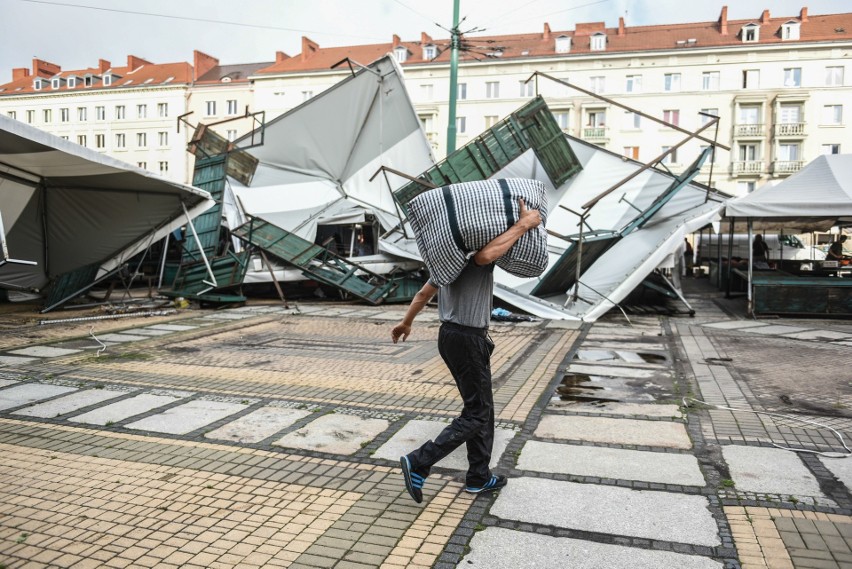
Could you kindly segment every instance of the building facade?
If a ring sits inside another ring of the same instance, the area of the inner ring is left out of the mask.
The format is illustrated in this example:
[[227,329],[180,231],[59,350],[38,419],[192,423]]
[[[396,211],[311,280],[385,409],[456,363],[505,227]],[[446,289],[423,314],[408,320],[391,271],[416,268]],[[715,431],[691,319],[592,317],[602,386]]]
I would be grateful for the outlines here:
[[[457,97],[457,147],[464,144],[538,94],[543,95],[563,131],[646,163],[668,152],[663,164],[675,172],[689,165],[707,142],[694,140],[679,146],[686,134],[617,105],[616,102],[692,132],[706,126],[710,116],[719,116],[718,126],[702,131],[702,136],[730,147],[730,151],[719,149],[697,179],[730,193],[742,194],[792,174],[821,153],[852,153],[852,128],[848,126],[852,96],[852,14],[810,15],[805,7],[795,16],[774,17],[766,9],[755,20],[728,20],[725,7],[717,21],[628,28],[622,18],[615,29],[601,23],[576,24],[574,31],[552,31],[546,23],[540,33],[465,38],[460,58]],[[68,81],[69,75],[46,63],[34,61],[33,71],[15,70],[15,82],[0,86],[0,112],[93,147],[146,167],[168,160],[170,177],[187,181],[191,160],[177,156],[184,151],[184,134],[176,132],[174,117],[189,112],[191,122],[215,123],[263,110],[267,121],[320,94],[359,67],[391,51],[404,71],[408,93],[438,159],[445,155],[449,110],[449,40],[436,40],[423,33],[418,41],[407,42],[394,35],[389,43],[325,48],[303,37],[301,53],[293,57],[278,51],[275,62],[221,67],[216,59],[199,52],[187,67],[183,80],[126,83],[126,78],[140,71],[138,58],[129,57],[127,68],[84,70],[101,82],[101,89],[50,87],[53,80]],[[130,114],[143,104],[155,112],[163,102],[170,106],[172,142],[180,135],[180,146],[160,147],[159,131],[168,124],[144,119],[117,118],[120,105]],[[230,120],[215,127],[226,138],[237,138],[252,128],[252,120]],[[97,107],[112,109],[101,123],[74,114],[81,105],[99,117]],[[112,72],[121,78],[105,86],[102,77]],[[125,147],[118,146],[123,132]]]

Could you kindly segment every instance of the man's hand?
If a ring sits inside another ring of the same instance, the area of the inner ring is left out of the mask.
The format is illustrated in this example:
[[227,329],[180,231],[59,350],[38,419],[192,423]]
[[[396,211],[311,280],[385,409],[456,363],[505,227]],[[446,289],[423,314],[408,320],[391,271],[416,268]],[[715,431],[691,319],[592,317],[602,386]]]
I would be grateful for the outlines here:
[[411,332],[411,326],[404,323],[400,323],[392,329],[392,339],[393,343],[397,343],[400,337],[405,341]]
[[523,226],[527,230],[537,227],[541,222],[541,216],[539,211],[534,209],[527,209],[523,198],[519,198],[519,202],[520,216],[517,223]]

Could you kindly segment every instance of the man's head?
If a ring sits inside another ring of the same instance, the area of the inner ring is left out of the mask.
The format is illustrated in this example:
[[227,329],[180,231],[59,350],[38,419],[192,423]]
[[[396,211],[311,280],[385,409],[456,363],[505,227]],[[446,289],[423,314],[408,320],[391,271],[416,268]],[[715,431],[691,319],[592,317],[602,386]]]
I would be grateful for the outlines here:
[[846,241],[847,240],[847,236],[845,235],[841,235],[839,239],[840,242],[842,243]]

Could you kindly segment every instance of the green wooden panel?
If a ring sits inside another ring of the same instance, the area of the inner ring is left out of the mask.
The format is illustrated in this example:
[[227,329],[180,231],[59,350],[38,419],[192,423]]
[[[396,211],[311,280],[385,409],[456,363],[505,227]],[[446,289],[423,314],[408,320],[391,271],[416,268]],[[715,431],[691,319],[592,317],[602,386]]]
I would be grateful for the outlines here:
[[101,263],[94,263],[89,265],[81,267],[75,270],[59,275],[53,279],[45,300],[45,306],[50,307],[71,295],[91,285],[94,282]]
[[198,243],[190,230],[188,232],[184,246],[183,262],[189,262],[200,260],[199,244],[207,257],[212,257],[216,252],[219,241],[219,235],[222,217],[222,201],[226,180],[227,155],[220,155],[207,158],[197,158],[193,176],[193,185],[210,193],[216,205],[194,219],[193,223],[198,239]]
[[[537,284],[530,294],[537,296],[545,296],[564,293],[576,284],[576,275],[578,251],[576,243],[572,243],[554,265],[548,270]],[[592,238],[583,242],[581,274],[586,270],[602,255],[619,240],[621,236],[612,236]]]
[[[247,268],[248,252],[244,251],[237,254],[229,253],[223,256],[208,259],[215,278],[217,286],[215,290],[239,286],[242,282]],[[181,296],[196,294],[211,287],[204,281],[210,281],[207,267],[203,261],[182,264],[176,276],[172,292]]]

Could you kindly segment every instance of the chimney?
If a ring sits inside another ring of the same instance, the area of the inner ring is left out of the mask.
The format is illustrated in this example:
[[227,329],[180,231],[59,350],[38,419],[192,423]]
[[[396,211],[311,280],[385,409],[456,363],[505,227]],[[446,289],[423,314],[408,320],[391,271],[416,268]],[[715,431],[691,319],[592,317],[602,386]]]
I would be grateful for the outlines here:
[[720,35],[728,35],[728,17],[727,19],[728,12],[728,8],[725,4],[722,9],[719,21],[720,31]]
[[626,32],[625,29],[625,24],[624,19],[623,17],[619,17],[619,24],[617,36],[624,36]]
[[32,73],[34,77],[42,76],[45,77],[51,77],[61,72],[61,67],[55,64],[36,58],[32,59]]
[[807,7],[803,7],[800,12],[800,19],[801,23],[806,23],[808,20],[808,9]]
[[551,38],[551,29],[549,25],[550,24],[546,22],[544,23],[543,38],[545,40],[550,40]]
[[434,42],[433,38],[426,33],[425,32],[421,32],[421,45],[426,45],[431,44]]
[[215,67],[219,65],[219,60],[211,56],[197,50],[194,50],[194,61],[193,80],[197,81],[202,76]]
[[307,61],[313,54],[317,52],[319,48],[319,44],[314,42],[305,36],[302,36],[302,50],[300,56],[301,61]]
[[275,62],[278,63],[282,62],[290,58],[291,57],[284,52],[282,51],[276,51],[275,58]]
[[112,64],[108,61],[103,59],[99,59],[98,63],[98,67],[99,73],[103,73],[110,69]]
[[29,77],[30,76],[30,72],[29,68],[13,68],[12,73],[13,81]]
[[152,63],[139,57],[131,55],[128,55],[127,59],[127,63],[128,71],[132,71],[144,65],[153,65]]
[[761,24],[766,24],[770,23],[770,11],[767,9],[765,9],[762,14],[761,19]]
[[392,47],[395,48],[399,46],[401,42],[401,41],[400,37],[396,34],[394,34],[393,37],[393,43]]

